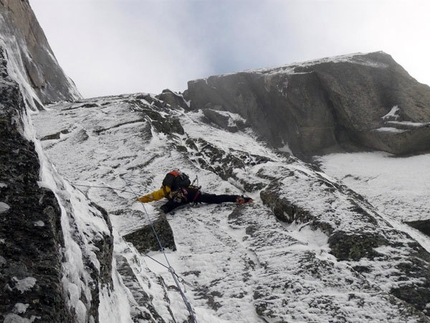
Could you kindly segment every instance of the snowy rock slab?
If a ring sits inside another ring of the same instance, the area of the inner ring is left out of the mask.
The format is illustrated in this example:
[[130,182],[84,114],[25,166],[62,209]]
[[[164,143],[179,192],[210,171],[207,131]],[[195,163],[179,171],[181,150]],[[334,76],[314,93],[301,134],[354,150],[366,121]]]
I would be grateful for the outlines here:
[[[293,165],[285,166],[273,165],[261,171],[260,176],[273,178],[272,183],[260,193],[263,202],[272,207],[279,220],[296,225],[303,224],[315,231],[325,232],[330,253],[323,257],[310,252],[307,262],[308,271],[298,274],[303,267],[298,265],[304,261],[303,254],[297,255],[297,269],[292,277],[293,281],[303,279],[320,281],[309,286],[299,282],[299,290],[306,289],[307,306],[336,309],[336,315],[340,315],[339,319],[346,314],[341,310],[347,306],[358,306],[358,304],[352,305],[365,295],[366,302],[362,306],[385,308],[386,316],[373,319],[387,322],[401,315],[405,303],[414,312],[427,314],[430,297],[427,290],[430,280],[429,264],[430,254],[407,234],[392,227],[389,222],[378,214],[361,196],[331,180],[322,174],[305,168],[301,165]],[[348,291],[343,289],[349,284],[337,285],[343,278],[350,281]],[[264,312],[271,311],[271,303],[264,297],[266,306]],[[368,309],[362,312],[363,317],[375,315]],[[338,271],[336,280],[329,278],[334,271]],[[283,289],[288,294],[291,284],[284,285]],[[316,298],[310,297],[316,292],[320,295]],[[310,313],[313,311],[309,308],[303,313]],[[315,278],[303,278],[309,275]],[[341,300],[346,295],[350,296]]]

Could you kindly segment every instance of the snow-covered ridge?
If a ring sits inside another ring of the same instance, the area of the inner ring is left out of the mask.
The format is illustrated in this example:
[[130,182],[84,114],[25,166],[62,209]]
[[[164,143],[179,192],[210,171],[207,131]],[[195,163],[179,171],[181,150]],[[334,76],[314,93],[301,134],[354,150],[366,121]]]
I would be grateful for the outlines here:
[[[242,73],[246,73],[268,75],[273,75],[281,73],[284,74],[297,74],[310,73],[303,71],[303,68],[308,68],[316,65],[328,63],[349,63],[366,66],[383,69],[388,67],[388,65],[384,63],[375,61],[365,56],[372,53],[352,53],[350,54],[328,57],[301,62],[295,62],[280,66],[246,70],[239,72],[225,73],[210,77],[222,77],[235,74]],[[189,81],[194,82],[199,80]],[[380,53],[385,53],[381,51]]]
[[298,72],[296,71],[297,69],[309,67],[316,65],[328,63],[344,63],[344,62],[366,66],[383,69],[388,67],[388,65],[381,62],[374,61],[369,58],[365,57],[368,53],[354,53],[352,54],[342,55],[317,59],[303,62],[296,62],[279,67],[258,69],[251,71],[260,74],[275,74],[279,73],[294,74],[307,73],[302,71]]

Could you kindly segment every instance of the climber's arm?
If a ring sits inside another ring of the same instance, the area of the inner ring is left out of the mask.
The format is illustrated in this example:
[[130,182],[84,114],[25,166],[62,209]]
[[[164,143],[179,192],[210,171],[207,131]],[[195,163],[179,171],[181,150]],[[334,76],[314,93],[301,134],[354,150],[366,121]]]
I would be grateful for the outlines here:
[[[146,203],[159,200],[165,197],[165,192],[167,192],[167,193],[170,192],[170,188],[168,187],[165,187],[164,189],[162,188],[153,192],[142,196],[137,199],[137,201],[139,201],[143,203]],[[168,191],[166,189],[167,188],[168,188]]]

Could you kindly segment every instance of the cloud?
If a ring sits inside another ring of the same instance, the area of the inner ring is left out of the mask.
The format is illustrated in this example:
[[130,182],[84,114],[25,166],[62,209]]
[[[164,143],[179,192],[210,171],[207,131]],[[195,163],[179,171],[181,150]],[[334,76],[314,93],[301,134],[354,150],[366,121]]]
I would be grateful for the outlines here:
[[373,1],[359,0],[197,0],[30,0],[31,4],[61,65],[86,97],[113,94],[139,92],[159,93],[165,88],[183,92],[187,86],[187,81],[212,75],[281,65],[343,54],[383,50],[388,53],[412,75],[422,82],[430,84],[428,57],[430,53],[426,40],[430,32],[430,5],[420,0],[377,0]]

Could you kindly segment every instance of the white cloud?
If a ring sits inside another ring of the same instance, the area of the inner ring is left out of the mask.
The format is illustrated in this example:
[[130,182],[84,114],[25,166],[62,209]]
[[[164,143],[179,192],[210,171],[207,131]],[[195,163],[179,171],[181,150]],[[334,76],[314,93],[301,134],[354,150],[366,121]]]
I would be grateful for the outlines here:
[[430,85],[429,64],[430,49],[426,41],[430,32],[430,6],[427,1],[415,0],[368,1],[364,0],[321,1],[315,0],[227,0],[163,0],[31,0],[31,4],[62,67],[75,82],[85,97],[113,94],[139,92],[159,93],[164,88],[180,91],[185,90],[187,81],[216,74],[273,66],[350,53],[382,50],[388,53],[414,77]]

